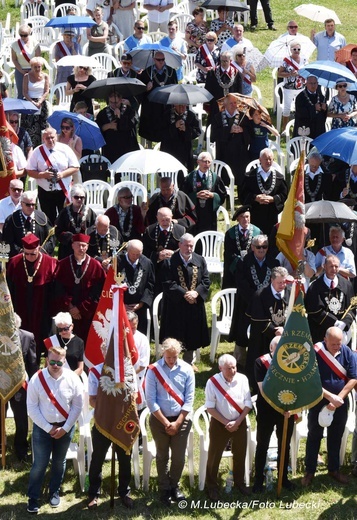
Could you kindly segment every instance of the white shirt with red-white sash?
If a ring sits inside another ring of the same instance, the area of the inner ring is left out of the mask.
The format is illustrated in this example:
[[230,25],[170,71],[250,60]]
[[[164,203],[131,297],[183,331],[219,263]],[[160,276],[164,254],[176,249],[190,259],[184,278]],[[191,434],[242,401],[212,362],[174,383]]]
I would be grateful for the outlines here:
[[[33,375],[29,382],[27,392],[27,403],[28,415],[36,425],[48,433],[52,428],[53,423],[65,423],[62,428],[68,433],[77,420],[83,408],[83,385],[78,375],[69,369],[63,368],[62,374],[56,379],[52,377],[48,369],[46,368]],[[41,381],[39,372],[42,372],[46,384],[59,406],[57,407],[52,401]],[[58,408],[62,408],[68,415],[67,418],[60,412]]]
[[[236,404],[243,411],[245,407],[252,408],[252,402],[250,392],[248,379],[244,374],[236,373],[232,381],[233,382],[227,382],[221,372],[220,372],[207,381],[205,392],[206,397],[205,404],[206,408],[214,408],[224,417],[228,420],[235,420],[239,417],[240,413],[237,408],[230,403],[230,401],[225,394],[227,394]],[[215,379],[218,385],[215,385],[211,379]]]

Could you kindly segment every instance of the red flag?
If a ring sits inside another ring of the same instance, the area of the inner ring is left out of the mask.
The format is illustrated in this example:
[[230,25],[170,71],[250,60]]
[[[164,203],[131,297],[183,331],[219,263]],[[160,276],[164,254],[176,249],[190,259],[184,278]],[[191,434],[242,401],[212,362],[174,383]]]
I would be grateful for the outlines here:
[[[94,316],[92,322],[87,339],[84,357],[85,364],[90,368],[103,362],[104,360],[100,347],[103,342],[107,343],[110,332],[110,326],[113,304],[112,286],[115,285],[114,274],[113,268],[110,267],[103,287],[101,296]],[[133,366],[138,361],[138,354],[137,350],[128,320],[126,312],[123,312],[123,318],[125,321],[125,328],[128,329],[127,334],[127,340]]]
[[304,174],[305,152],[304,149],[301,154],[299,162],[295,172],[293,181],[290,188],[289,194],[282,213],[281,220],[276,237],[276,244],[279,249],[290,262],[294,270],[296,269],[299,261],[303,259],[303,253],[305,241],[305,222],[304,189]]
[[12,152],[11,144],[10,135],[4,109],[2,96],[0,94],[0,144],[1,142],[0,151],[0,199],[1,199],[9,195],[9,184],[11,180],[16,178],[15,173]]
[[118,313],[113,313],[114,326],[99,382],[94,418],[97,429],[106,437],[119,446],[128,454],[129,454],[139,432],[139,422],[136,405],[136,375],[130,358],[125,339],[125,324],[124,317],[126,313],[123,301],[124,287],[115,286],[114,291],[114,310],[118,309]]

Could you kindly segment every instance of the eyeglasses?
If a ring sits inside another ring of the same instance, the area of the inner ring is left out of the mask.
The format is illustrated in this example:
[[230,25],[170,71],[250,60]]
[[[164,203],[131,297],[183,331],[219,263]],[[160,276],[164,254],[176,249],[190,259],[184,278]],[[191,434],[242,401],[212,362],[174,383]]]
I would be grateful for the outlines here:
[[288,28],[295,29],[296,29],[299,27],[296,25],[292,26],[288,26]]
[[58,327],[57,328],[57,329],[59,333],[62,332],[66,332],[70,330],[71,326],[66,326],[68,327],[62,327],[64,328]]
[[253,247],[257,248],[255,249],[261,250],[259,249],[264,249],[264,250],[268,249],[268,246],[266,245],[258,245]]
[[49,363],[50,366],[54,366],[57,365],[58,367],[62,367],[64,364],[64,362],[56,360],[50,360]]
[[22,192],[23,190],[22,188],[10,187],[11,190],[15,192]]
[[129,196],[123,196],[119,198],[121,199],[127,199],[125,200],[133,199],[133,195]]
[[10,124],[18,124],[19,122],[19,120],[9,120]]
[[245,57],[245,54],[236,54],[236,57]]
[[339,84],[335,86],[337,87],[335,88],[347,88],[347,84]]
[[88,70],[88,67],[83,66],[79,66],[79,68],[84,70]]
[[133,63],[130,61],[124,61],[124,59],[121,63],[125,65],[130,65]]
[[81,200],[85,199],[85,196],[81,196],[75,195],[74,194],[73,199],[77,200]]
[[209,164],[211,163],[211,160],[208,160],[200,159],[197,161]]
[[24,255],[27,256],[35,256],[38,254],[36,253],[32,253],[24,252]]
[[61,125],[61,129],[66,130],[71,130],[73,127],[66,125]]
[[154,57],[155,61],[162,62],[166,61],[165,60],[165,58],[161,58],[157,59],[159,58],[155,58]]
[[24,38],[29,36],[29,34],[25,34],[21,33],[20,34],[19,33],[20,37]]
[[210,39],[206,38],[206,42],[213,42],[216,40],[214,39]]
[[23,202],[23,204],[27,207],[35,207],[36,205],[36,203],[29,203]]
[[144,31],[145,29],[145,27],[136,27],[137,30]]
[[299,48],[292,48],[293,52],[294,51],[300,52],[302,50]]

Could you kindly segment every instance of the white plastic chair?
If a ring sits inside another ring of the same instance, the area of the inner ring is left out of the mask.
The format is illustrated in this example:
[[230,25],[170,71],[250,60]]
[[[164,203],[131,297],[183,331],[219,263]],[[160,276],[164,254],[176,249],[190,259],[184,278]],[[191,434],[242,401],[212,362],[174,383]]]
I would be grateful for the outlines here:
[[116,204],[118,191],[122,188],[125,187],[129,188],[133,196],[133,203],[136,205],[140,205],[141,202],[147,202],[147,191],[145,187],[141,184],[137,182],[133,181],[124,181],[117,183],[111,187],[109,196],[108,201],[108,208]]
[[285,170],[285,156],[281,149],[280,145],[276,142],[273,141],[269,139],[268,141],[269,143],[269,147],[277,156],[277,161],[281,168],[282,172],[286,171]]
[[252,97],[258,101],[258,103],[262,104],[263,98],[262,99],[262,94],[260,89],[257,85],[253,84],[252,85]]
[[[104,69],[108,72],[110,72],[115,69],[119,67],[118,60],[117,62],[116,58],[111,55],[107,53],[97,53],[93,55],[92,55],[100,64],[100,68]],[[93,75],[96,77],[94,73]]]
[[108,75],[108,71],[104,68],[97,67],[99,68],[94,67],[92,70],[92,75],[97,79],[95,80],[100,80],[107,79]]
[[163,32],[158,30],[158,31],[153,32],[149,32],[148,31],[147,36],[151,38],[152,42],[153,43],[157,43],[163,38],[167,36],[167,33]]
[[275,113],[276,109],[276,102],[275,93],[275,89],[278,83],[277,78],[278,67],[274,67],[276,68],[273,68],[271,74],[272,74],[273,82],[273,93],[272,91],[273,99],[273,110]]
[[192,21],[194,17],[190,14],[182,13],[183,14],[178,14],[172,17],[171,20],[176,22],[178,26],[178,32],[182,33],[184,36],[187,24]]
[[160,357],[160,346],[159,337],[160,329],[159,306],[163,296],[163,294],[161,291],[155,298],[153,302],[152,309],[152,316],[154,333],[155,349],[155,353],[156,359],[157,361]]
[[307,155],[311,148],[312,139],[307,137],[304,138],[300,137],[295,137],[290,139],[286,147],[287,151],[287,164],[288,170],[290,170],[290,166],[293,161],[300,158],[301,153],[303,148],[303,143],[305,143],[304,147]]
[[42,52],[48,52],[51,45],[55,39],[55,34],[52,28],[44,26],[49,22],[49,17],[36,15],[31,17],[27,18],[26,23],[32,26],[32,38],[40,44]]
[[20,7],[20,13],[21,25],[27,22],[28,18],[35,16],[41,16],[41,11],[42,15],[48,17],[49,11],[49,7],[46,3],[42,2],[38,3],[37,2],[25,1]]
[[[279,133],[280,133],[281,129],[281,125],[283,108],[283,83],[278,83],[275,88],[274,91],[274,107],[276,107],[276,127]],[[282,96],[282,102],[280,99],[280,93]]]
[[124,52],[124,41],[121,41],[115,45],[113,49],[113,54],[119,63]]
[[[203,405],[196,410],[193,417],[193,423],[195,431],[199,434],[199,490],[203,490],[205,485],[206,472],[209,444],[209,426],[211,417],[207,411],[205,405]],[[249,418],[250,417],[246,416],[247,426],[247,446],[245,464],[245,482],[246,486],[249,486],[250,478],[250,473],[252,462],[250,455],[251,429]],[[224,451],[222,457],[223,458],[232,457],[232,451]]]
[[183,67],[183,74],[184,78],[190,78],[193,71],[196,73],[195,60],[196,56],[197,55],[193,53],[189,53],[186,55],[186,59],[182,61]]
[[218,210],[217,211],[217,221],[221,221],[221,216],[222,216],[224,223],[225,228],[225,232],[227,232],[231,225],[231,224],[228,212],[223,206],[219,206]]
[[355,428],[355,424],[356,418],[355,420],[356,407],[355,390],[353,390],[348,394],[349,406],[348,415],[347,420],[342,438],[340,450],[340,464],[343,465],[345,457],[347,445],[348,438],[349,434],[353,433]]
[[75,16],[81,16],[81,10],[79,6],[75,4],[69,3],[64,3],[54,8],[52,15],[53,19],[59,16],[62,17],[67,16],[67,9],[71,8],[76,10]]
[[195,248],[198,242],[201,242],[202,246],[202,255],[206,260],[208,272],[211,274],[220,274],[222,282],[223,270],[223,266],[222,255],[224,239],[224,233],[217,231],[206,231],[199,233],[195,236],[195,244],[194,242]]
[[111,187],[109,183],[99,180],[90,180],[83,182],[83,186],[86,190],[87,196],[86,200],[86,204],[90,206],[93,211],[98,214],[102,214],[107,207],[107,203]]
[[[64,110],[69,111],[72,98],[72,96],[66,94],[66,82],[56,84],[50,88],[49,101],[51,103],[53,111],[58,110]],[[57,104],[54,104],[56,100]]]
[[234,197],[235,181],[234,176],[231,169],[229,165],[224,162],[214,159],[211,165],[211,170],[216,173],[220,177],[222,177],[222,171],[225,170],[229,178],[229,186],[226,186],[226,190],[229,198],[230,209],[232,216],[234,212]]
[[[217,292],[213,297],[211,302],[212,318],[211,345],[210,343],[210,361],[214,363],[216,352],[220,339],[220,335],[228,335],[230,331],[232,318],[233,314],[235,297],[237,290],[233,288],[228,288]],[[219,304],[220,302],[221,318],[219,319]]]
[[[246,169],[246,173],[248,173],[253,169],[257,168],[260,164],[259,159],[257,159],[252,161],[247,165]],[[274,161],[272,165],[272,167],[280,173],[284,173],[278,163]]]

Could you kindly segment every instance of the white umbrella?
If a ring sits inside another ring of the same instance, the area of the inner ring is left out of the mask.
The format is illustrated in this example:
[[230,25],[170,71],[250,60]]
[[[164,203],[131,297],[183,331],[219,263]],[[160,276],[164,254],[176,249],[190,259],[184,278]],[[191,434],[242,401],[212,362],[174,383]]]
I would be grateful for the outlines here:
[[313,4],[309,3],[310,4],[303,4],[293,9],[299,15],[307,18],[313,21],[324,23],[328,19],[333,19],[336,24],[342,24],[338,17],[335,11],[331,9],[326,8],[326,7]]
[[316,47],[310,39],[302,34],[296,35],[285,35],[271,42],[267,49],[261,62],[257,68],[258,72],[268,66],[273,68],[281,66],[284,58],[291,56],[290,45],[293,41],[299,43],[301,47],[301,55],[308,60],[316,48]]
[[174,157],[168,153],[154,150],[145,149],[127,153],[118,159],[112,164],[111,168],[117,173],[137,172],[144,175],[152,174],[162,172],[175,172],[181,170],[185,173],[187,173],[186,167]]
[[87,56],[83,55],[69,55],[62,58],[57,62],[57,66],[85,66],[83,67],[101,68],[100,62],[94,57]]

